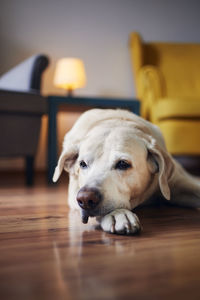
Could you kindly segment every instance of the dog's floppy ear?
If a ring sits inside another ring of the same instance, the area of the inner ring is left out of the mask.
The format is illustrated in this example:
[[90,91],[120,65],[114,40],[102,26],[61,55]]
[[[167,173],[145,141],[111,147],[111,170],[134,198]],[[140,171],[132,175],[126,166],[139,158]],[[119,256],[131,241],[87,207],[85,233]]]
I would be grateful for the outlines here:
[[75,162],[78,156],[78,150],[75,146],[73,149],[63,149],[63,150],[60,156],[56,167],[54,173],[53,178],[53,182],[56,182],[59,178],[63,170],[63,169],[67,171],[68,172]]
[[80,143],[87,134],[89,130],[93,127],[95,123],[102,119],[103,115],[98,113],[102,110],[96,109],[92,109],[82,114],[73,126],[69,132],[65,135],[63,145],[63,150],[58,161],[58,163],[53,176],[53,182],[56,182],[59,178],[63,170],[64,169],[69,172],[69,169],[72,167],[78,156]]
[[167,150],[166,150],[161,147],[156,143],[155,139],[151,138],[151,142],[147,142],[147,146],[148,154],[147,161],[151,172],[154,173],[159,173],[158,176],[159,183],[160,189],[164,197],[168,200],[170,200],[170,190],[168,182],[173,170],[173,165],[171,157],[167,152]]

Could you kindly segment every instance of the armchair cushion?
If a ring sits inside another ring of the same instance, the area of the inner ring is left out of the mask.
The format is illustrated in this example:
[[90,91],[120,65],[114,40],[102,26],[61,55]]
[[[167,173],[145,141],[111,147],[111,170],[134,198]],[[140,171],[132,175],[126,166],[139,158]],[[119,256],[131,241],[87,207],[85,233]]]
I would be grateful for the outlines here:
[[190,98],[192,99],[186,98],[163,98],[165,99],[160,99],[154,103],[154,106],[152,112],[152,117],[154,122],[157,123],[160,121],[168,119],[198,119],[196,118],[200,119],[200,98]]

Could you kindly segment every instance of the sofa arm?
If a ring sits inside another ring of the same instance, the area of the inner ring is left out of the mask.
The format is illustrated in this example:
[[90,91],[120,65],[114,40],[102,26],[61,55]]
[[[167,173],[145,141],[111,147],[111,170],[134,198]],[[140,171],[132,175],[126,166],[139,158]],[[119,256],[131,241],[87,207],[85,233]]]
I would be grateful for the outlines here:
[[141,108],[141,112],[142,116],[146,119],[151,119],[151,109],[154,102],[159,98],[164,96],[164,81],[161,73],[156,67],[149,65],[148,65],[141,68],[138,75],[138,96],[139,98],[142,102]]

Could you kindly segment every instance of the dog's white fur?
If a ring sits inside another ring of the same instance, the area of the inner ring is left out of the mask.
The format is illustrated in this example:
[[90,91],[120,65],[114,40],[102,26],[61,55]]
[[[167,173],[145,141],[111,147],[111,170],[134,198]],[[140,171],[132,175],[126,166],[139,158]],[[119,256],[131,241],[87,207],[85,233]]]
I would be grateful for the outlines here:
[[[140,224],[138,218],[132,211],[138,205],[152,201],[157,195],[162,194],[163,198],[175,204],[193,207],[200,207],[200,184],[198,180],[187,173],[171,156],[167,151],[163,137],[158,127],[130,112],[124,110],[100,109],[92,109],[83,114],[64,138],[63,149],[54,173],[53,182],[57,181],[64,168],[69,173],[70,177],[69,184],[69,204],[71,208],[79,208],[76,198],[79,190],[85,186],[98,189],[103,196],[103,200],[93,215],[99,216],[99,220],[102,228],[106,231],[114,233],[122,233],[127,234],[137,232],[140,228]],[[124,160],[129,162],[132,167],[126,170],[118,170],[114,168],[118,160]],[[88,167],[85,169],[80,169],[80,161],[86,161]]]

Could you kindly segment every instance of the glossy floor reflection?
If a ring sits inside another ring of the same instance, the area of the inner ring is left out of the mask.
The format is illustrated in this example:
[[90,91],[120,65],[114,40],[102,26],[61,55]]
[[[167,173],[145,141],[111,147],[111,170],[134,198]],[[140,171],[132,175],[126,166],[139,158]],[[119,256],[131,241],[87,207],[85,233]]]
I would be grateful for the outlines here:
[[83,225],[78,214],[69,212],[66,204],[67,200],[67,192],[66,185],[61,185],[53,188],[40,184],[30,189],[17,186],[1,187],[0,208],[0,299],[84,299],[182,299],[200,299],[200,212],[196,210],[172,207],[143,208],[137,211],[139,217],[144,229],[140,235],[130,237],[113,235],[102,232],[96,225],[95,220],[90,220],[89,224]]

